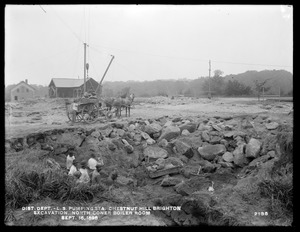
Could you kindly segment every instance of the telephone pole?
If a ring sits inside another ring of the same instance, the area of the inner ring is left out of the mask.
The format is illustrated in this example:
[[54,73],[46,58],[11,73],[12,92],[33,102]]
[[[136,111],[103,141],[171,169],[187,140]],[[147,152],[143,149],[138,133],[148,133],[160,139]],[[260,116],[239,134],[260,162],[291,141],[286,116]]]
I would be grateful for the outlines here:
[[208,97],[210,100],[211,96],[211,86],[210,85],[211,85],[210,81],[211,82],[210,78],[211,74],[211,60],[209,60],[209,91]]
[[84,92],[83,93],[87,92],[86,91],[86,45],[88,44],[84,43]]

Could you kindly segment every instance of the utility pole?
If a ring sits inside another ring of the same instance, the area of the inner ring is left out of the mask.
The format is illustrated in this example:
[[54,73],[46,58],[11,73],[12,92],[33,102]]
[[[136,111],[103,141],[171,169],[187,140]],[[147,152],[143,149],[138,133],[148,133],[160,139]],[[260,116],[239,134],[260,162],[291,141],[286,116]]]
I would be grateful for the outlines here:
[[211,86],[210,85],[211,85],[210,81],[211,82],[210,78],[211,74],[211,60],[209,60],[209,91],[208,97],[210,100],[211,96]]
[[84,43],[84,89],[83,93],[87,92],[86,91],[86,45],[88,44]]

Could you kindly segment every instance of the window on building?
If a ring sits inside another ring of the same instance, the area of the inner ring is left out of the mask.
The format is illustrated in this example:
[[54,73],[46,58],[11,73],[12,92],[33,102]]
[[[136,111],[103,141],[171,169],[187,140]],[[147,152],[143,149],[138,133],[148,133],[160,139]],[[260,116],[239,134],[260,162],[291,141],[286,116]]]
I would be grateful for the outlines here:
[[13,98],[17,101],[18,100],[18,96],[16,96]]
[[19,93],[19,89],[17,89],[18,94]]

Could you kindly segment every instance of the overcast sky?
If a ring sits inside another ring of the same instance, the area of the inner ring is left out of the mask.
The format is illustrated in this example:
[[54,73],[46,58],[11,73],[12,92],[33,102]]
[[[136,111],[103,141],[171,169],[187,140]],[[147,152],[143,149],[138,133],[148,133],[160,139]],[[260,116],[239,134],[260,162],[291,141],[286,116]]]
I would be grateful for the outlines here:
[[208,61],[211,60],[211,70],[221,69],[225,75],[242,73],[248,70],[283,69],[292,72],[293,60],[293,6],[267,5],[250,6],[220,5],[80,5],[7,5],[5,9],[5,85],[14,84],[26,79],[32,84],[48,85],[52,78],[83,78],[84,56],[84,41],[88,44],[86,57],[89,64],[89,75],[99,82],[113,54],[115,58],[105,78],[108,81],[149,81],[159,79],[177,79],[184,78],[193,79],[203,76],[208,76]]

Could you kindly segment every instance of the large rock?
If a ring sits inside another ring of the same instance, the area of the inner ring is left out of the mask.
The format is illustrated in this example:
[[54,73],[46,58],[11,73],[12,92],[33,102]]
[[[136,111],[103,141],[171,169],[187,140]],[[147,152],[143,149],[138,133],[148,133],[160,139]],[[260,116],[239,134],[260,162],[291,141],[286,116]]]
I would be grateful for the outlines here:
[[100,135],[101,134],[97,131],[93,131],[95,132],[92,132],[91,136],[96,137],[94,138],[98,138]]
[[149,137],[146,141],[148,145],[152,145],[156,143],[156,141],[154,139],[150,138]]
[[148,146],[150,147],[146,147],[143,153],[146,159],[148,159],[149,156],[149,160],[155,160],[159,158],[164,158],[168,157],[168,152],[162,148],[153,146]]
[[129,124],[127,122],[117,121],[112,124],[117,128],[121,129],[127,126]]
[[269,160],[273,158],[274,157],[271,157],[268,153],[267,155],[263,155],[263,156],[257,158],[250,162],[248,166],[258,166],[260,164],[264,163]]
[[181,155],[183,155],[187,157],[188,158],[192,158],[194,154],[194,153],[191,146],[186,143],[179,140],[176,140],[174,144],[175,144],[176,151]]
[[125,149],[127,153],[132,153],[134,150],[133,146],[128,143],[127,140],[123,139],[122,140],[122,141],[124,144],[125,145],[124,148]]
[[134,124],[130,124],[128,128],[128,131],[132,132],[132,130],[133,132],[136,128]]
[[229,132],[224,132],[224,137],[227,138],[231,138],[235,136],[236,132],[234,131],[227,131]]
[[233,162],[234,157],[232,153],[230,152],[225,152],[222,157],[224,161],[228,162],[230,162],[228,163]]
[[132,178],[130,178],[123,176],[118,176],[116,180],[117,183],[121,185],[125,185],[123,186],[128,185],[135,182],[134,181]]
[[165,148],[168,146],[168,141],[165,139],[163,139],[159,141],[158,146]]
[[136,133],[133,138],[135,140],[133,141],[141,142],[142,138],[141,134],[137,133]]
[[207,131],[203,131],[201,135],[203,140],[204,141],[209,142],[210,141],[210,137]]
[[148,139],[152,137],[148,136],[150,135],[142,131],[140,133],[143,139],[147,140]]
[[237,146],[236,148],[233,152],[234,159],[233,160],[234,164],[238,166],[243,167],[249,163],[249,162],[245,156],[244,151],[244,146],[246,145],[241,145],[243,144],[239,145],[238,144],[238,148]]
[[125,131],[122,129],[117,129],[117,131],[116,132],[119,137],[123,137],[125,135]]
[[157,123],[152,123],[150,124],[145,126],[144,131],[150,135],[154,135],[152,134],[157,133],[161,131],[162,129],[162,127]]
[[216,156],[224,154],[226,151],[226,149],[224,145],[220,144],[215,144],[217,145],[208,145],[204,147],[199,147],[198,150],[199,153],[202,158],[207,160],[210,161],[214,160]]
[[192,194],[197,191],[205,190],[210,186],[211,182],[211,181],[203,177],[195,177],[183,182],[182,182],[178,184],[174,187],[177,193],[181,194],[183,196],[187,196]]
[[246,146],[246,157],[253,158],[254,158],[258,157],[261,147],[261,142],[259,140],[252,138],[251,138],[249,142]]
[[206,160],[201,160],[199,164],[200,164],[201,168],[201,172],[206,173],[212,173],[216,170],[216,166],[210,162]]
[[78,147],[81,146],[81,145],[85,139],[85,136],[83,135],[78,135],[78,134],[74,132],[75,133],[62,133],[61,135],[57,135],[57,139],[56,141],[57,143],[66,144]]
[[161,183],[161,186],[166,187],[170,186],[174,186],[182,182],[182,180],[178,178],[174,177],[171,177],[167,175],[168,176],[165,176]]
[[190,135],[190,133],[187,129],[183,129],[185,130],[182,130],[181,134],[184,136],[186,136]]
[[200,147],[201,147],[203,143],[200,136],[194,136],[194,133],[190,134],[190,136],[180,137],[176,139],[176,141],[178,140],[183,142],[187,144],[192,147],[192,148],[196,150]]
[[169,157],[165,159],[165,164],[168,165],[166,164],[171,164],[176,167],[183,167],[183,162],[181,161],[182,160],[176,157]]
[[219,131],[223,131],[222,130],[219,126],[214,124],[213,126],[212,124],[212,128],[215,129],[215,130],[221,132]]
[[179,127],[175,126],[169,126],[165,128],[162,131],[162,133],[160,137],[159,136],[159,140],[166,139],[168,141],[169,141],[174,138],[175,138],[180,135],[181,132]]
[[271,122],[266,124],[266,128],[269,130],[273,130],[278,128],[277,127],[280,125],[276,122]]
[[193,122],[187,122],[189,123],[185,123],[179,126],[180,130],[182,131],[186,129],[187,130],[191,133],[193,133],[197,128],[197,124]]
[[276,150],[276,145],[278,141],[276,135],[269,135],[271,136],[266,136],[263,141],[261,152],[261,155],[265,155],[266,154],[270,151],[272,151]]
[[212,144],[219,144],[222,138],[218,136],[212,136],[210,142]]

